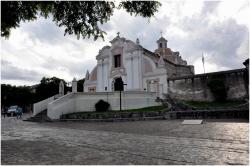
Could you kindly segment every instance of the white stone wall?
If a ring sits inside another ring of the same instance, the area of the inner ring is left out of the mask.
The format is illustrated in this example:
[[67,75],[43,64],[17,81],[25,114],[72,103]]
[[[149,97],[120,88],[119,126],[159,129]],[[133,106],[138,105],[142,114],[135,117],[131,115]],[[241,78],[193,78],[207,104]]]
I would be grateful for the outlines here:
[[85,81],[84,84],[84,92],[88,92],[88,88],[91,87],[92,87],[96,86],[96,82],[98,81],[92,81],[88,80],[87,84]]
[[134,79],[133,67],[132,62],[133,64],[133,57],[129,56],[127,56],[126,59],[126,66],[125,64],[127,71],[127,79],[126,83],[127,83],[126,89],[130,90],[134,89],[132,88],[133,86],[133,80],[134,82],[133,77]]
[[46,109],[47,109],[49,103],[53,101],[54,101],[55,96],[53,96],[51,97],[36,103],[33,105],[33,116],[37,115],[37,114]]
[[[48,110],[47,115],[52,119],[59,119],[62,114],[70,113],[75,112],[82,112],[95,111],[95,104],[101,99],[110,103],[112,111],[113,110],[119,110],[120,107],[119,102],[120,104],[119,92],[98,92],[96,93],[72,93],[68,94],[57,100],[56,100],[48,105]],[[133,109],[159,105],[162,103],[155,102],[156,97],[155,93],[141,92],[136,92],[124,91],[126,92],[122,92],[122,109]]]
[[103,84],[103,65],[102,60],[98,60],[97,71],[97,84],[96,91],[98,92],[102,90]]
[[75,108],[75,104],[74,97],[76,93],[70,93],[66,95],[48,104],[47,116],[52,119],[59,119],[62,114],[71,113],[69,112],[74,112]]

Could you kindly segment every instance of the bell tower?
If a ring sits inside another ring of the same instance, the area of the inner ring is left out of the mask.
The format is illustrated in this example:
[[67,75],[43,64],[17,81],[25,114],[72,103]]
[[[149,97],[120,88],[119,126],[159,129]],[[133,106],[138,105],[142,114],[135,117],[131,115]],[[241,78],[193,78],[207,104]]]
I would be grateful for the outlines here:
[[157,40],[157,44],[158,46],[156,50],[155,49],[155,53],[157,53],[159,55],[164,57],[165,58],[167,57],[165,56],[172,55],[172,52],[170,48],[168,48],[167,44],[168,40],[166,40],[162,35],[162,31],[161,33],[161,37]]
[[159,49],[166,49],[167,47],[167,42],[168,42],[165,38],[161,37],[161,38],[157,40],[158,48]]

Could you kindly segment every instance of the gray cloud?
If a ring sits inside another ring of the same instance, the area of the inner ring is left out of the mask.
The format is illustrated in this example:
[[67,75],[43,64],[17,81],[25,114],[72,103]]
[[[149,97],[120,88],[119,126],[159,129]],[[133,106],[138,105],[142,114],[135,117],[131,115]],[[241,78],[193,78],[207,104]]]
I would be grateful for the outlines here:
[[204,1],[202,11],[201,10],[202,15],[206,15],[211,14],[216,10],[220,2],[221,3],[220,1],[219,1]]
[[[230,19],[213,25],[208,26],[208,20],[204,19],[200,24],[196,24],[201,18],[191,19],[186,18],[183,22],[183,30],[189,34],[185,39],[178,37],[174,39],[175,45],[180,48],[181,52],[188,61],[192,63],[196,59],[201,56],[202,52],[211,55],[207,60],[211,63],[215,64],[219,66],[229,68],[231,69],[243,67],[242,63],[245,59],[246,55],[238,55],[237,50],[243,45],[247,45],[247,46],[243,47],[246,49],[242,52],[248,53],[247,48],[248,50],[248,42],[244,41],[248,39],[248,29],[246,26],[237,24],[235,20]],[[197,26],[191,26],[195,25]]]
[[56,70],[60,71],[61,70],[65,70],[72,75],[72,79],[74,77],[80,78],[84,78],[87,70],[91,71],[92,70],[94,65],[96,65],[95,61],[90,60],[86,62],[87,61],[82,61],[80,60],[76,62],[62,59],[58,59],[51,57],[48,59],[42,64],[41,65],[42,68],[48,68],[51,70]]
[[15,66],[10,62],[3,60],[1,60],[1,79],[4,80],[22,80],[34,82],[39,82],[42,77],[42,75],[41,74],[34,71],[28,70],[21,68],[19,68]]
[[[149,19],[138,16],[139,17],[129,16],[131,15],[123,11],[123,14],[118,16],[119,20],[118,18],[117,20],[117,15],[113,15],[109,24],[110,25],[108,29],[107,27],[107,34],[109,34],[112,32],[120,32],[120,36],[124,37],[135,42],[138,37],[141,45],[146,48],[152,51],[156,50],[156,41],[160,36],[160,31],[165,31],[166,28],[171,24],[170,20],[171,20],[169,16],[163,16],[162,20],[159,19],[155,17]],[[106,35],[108,40],[112,40],[115,36]]]
[[[175,2],[168,3],[166,10],[173,10],[168,14],[163,14],[149,20],[141,17],[131,17],[128,13],[115,15],[111,17],[110,21],[102,26],[107,33],[105,37],[105,43],[101,40],[94,41],[91,39],[77,40],[75,35],[65,37],[63,28],[55,26],[55,22],[41,18],[28,24],[22,23],[19,29],[27,33],[35,48],[38,44],[42,44],[44,49],[50,48],[45,54],[40,48],[34,49],[28,45],[23,44],[26,48],[13,48],[12,42],[2,42],[2,48],[4,48],[4,53],[2,61],[2,79],[9,80],[28,80],[39,81],[44,74],[42,72],[49,69],[50,70],[67,73],[73,77],[81,78],[85,76],[87,69],[91,72],[96,64],[95,57],[100,49],[116,36],[116,32],[121,32],[121,36],[133,41],[138,37],[142,46],[149,50],[153,51],[157,48],[156,42],[160,36],[160,31],[163,31],[168,41],[168,46],[175,51],[180,51],[182,57],[191,65],[200,57],[203,51],[205,55],[206,62],[225,68],[231,69],[243,67],[242,63],[249,54],[248,47],[249,42],[248,37],[249,30],[246,26],[238,24],[234,19],[229,19],[216,22],[211,22],[211,16],[215,17],[220,1],[205,1],[200,12],[186,17],[181,16],[184,2],[175,3]],[[38,68],[34,71],[21,68],[20,63],[18,67],[8,60],[9,55],[18,57],[22,61],[31,61],[31,64],[35,63]],[[60,50],[56,51],[52,50],[51,46],[61,49],[67,54],[59,55]],[[171,28],[177,31],[172,35]],[[30,58],[25,60],[25,54]],[[178,30],[185,34],[178,34]],[[177,15],[172,18],[172,14]],[[41,68],[41,73],[37,70]]]
[[[242,63],[247,55],[239,54],[237,50],[241,49],[240,52],[248,54],[248,29],[246,26],[238,24],[234,19],[228,19],[221,22],[211,23],[209,15],[216,15],[216,11],[221,1],[204,1],[201,12],[194,15],[192,17],[188,16],[182,18],[177,24],[173,22],[170,16],[165,15],[164,17],[159,20],[148,23],[146,19],[138,17],[133,19],[128,22],[124,21],[113,23],[114,24],[113,28],[118,31],[122,32],[122,36],[134,41],[138,36],[141,41],[141,44],[146,48],[153,51],[157,48],[156,41],[160,36],[160,30],[167,31],[167,37],[169,47],[176,51],[180,51],[183,58],[187,60],[189,64],[193,64],[196,59],[201,57],[203,51],[210,56],[205,58],[208,62],[224,68],[234,69],[243,67]],[[185,36],[168,33],[168,28],[174,25],[188,35]]]
[[46,19],[42,17],[40,17],[40,18],[34,21],[30,21],[28,25],[26,22],[22,22],[20,26],[24,31],[29,32],[30,38],[33,42],[35,38],[36,39],[42,42],[51,43],[51,44],[65,40],[64,35],[64,30],[62,27],[54,26],[56,25],[55,22],[53,22],[51,18],[48,18]]

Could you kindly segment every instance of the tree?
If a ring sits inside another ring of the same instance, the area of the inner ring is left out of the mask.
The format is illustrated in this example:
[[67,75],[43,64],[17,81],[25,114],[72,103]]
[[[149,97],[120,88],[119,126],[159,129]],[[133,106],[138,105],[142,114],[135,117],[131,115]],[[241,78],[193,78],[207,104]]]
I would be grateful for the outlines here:
[[66,82],[62,79],[55,77],[49,78],[43,77],[41,81],[40,80],[40,84],[36,87],[36,102],[46,99],[59,93],[59,87],[60,81],[63,81],[64,83],[64,87],[65,85],[64,89],[67,89],[66,84]]
[[24,86],[14,86],[6,84],[1,84],[1,97],[2,107],[8,107],[12,105],[17,105],[21,107],[25,110],[24,108],[27,106],[28,106],[33,103],[34,99],[34,94],[31,90],[30,87]]
[[[110,1],[44,1],[46,2],[38,1],[1,1],[1,37],[9,37],[11,28],[15,28],[18,27],[21,21],[29,21],[37,19],[38,15],[42,16],[46,18],[52,16],[54,22],[60,27],[65,27],[65,34],[63,35],[70,34],[68,35],[75,34],[79,40],[82,35],[82,38],[87,38],[94,37],[94,41],[100,37],[104,40],[104,34],[107,34],[100,28],[100,24],[103,24],[109,21],[116,7],[114,2]],[[117,8],[120,9],[122,8],[132,15],[133,14],[148,18],[153,16],[155,12],[157,12],[159,7],[161,4],[155,1],[123,1],[119,3]]]
[[83,92],[83,84],[85,80],[84,78],[77,81],[77,92]]

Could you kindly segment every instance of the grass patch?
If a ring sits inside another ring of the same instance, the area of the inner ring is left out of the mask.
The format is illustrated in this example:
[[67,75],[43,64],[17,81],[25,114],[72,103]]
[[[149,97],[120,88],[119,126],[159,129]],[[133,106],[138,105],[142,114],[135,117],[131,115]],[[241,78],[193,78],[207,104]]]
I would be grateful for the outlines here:
[[215,102],[211,102],[195,101],[185,101],[185,105],[186,104],[189,106],[199,108],[201,109],[204,108],[202,109],[207,108],[228,108],[238,106],[245,103],[244,101],[231,101]]
[[161,111],[165,108],[167,107],[161,106],[151,106],[153,107],[148,107],[137,109],[123,110],[122,111],[116,110],[110,111],[113,112],[150,112],[157,111]]

